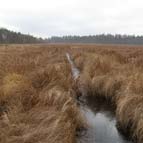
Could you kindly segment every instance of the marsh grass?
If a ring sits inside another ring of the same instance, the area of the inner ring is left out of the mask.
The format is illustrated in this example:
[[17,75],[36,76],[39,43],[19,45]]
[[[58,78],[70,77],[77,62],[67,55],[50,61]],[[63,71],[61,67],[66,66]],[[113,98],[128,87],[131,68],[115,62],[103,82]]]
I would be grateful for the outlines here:
[[83,121],[76,103],[70,93],[70,90],[72,82],[70,67],[65,59],[65,47],[58,48],[53,46],[46,47],[42,45],[37,47],[38,46],[26,45],[27,46],[19,45],[8,45],[8,47],[2,47],[0,50],[1,59],[0,64],[1,68],[0,71],[0,108],[1,112],[0,117],[0,143],[31,143],[40,142],[44,143],[48,142],[53,143],[74,143],[76,139],[76,130],[84,125]]
[[[129,132],[134,140],[135,138],[139,143],[143,143],[143,110],[142,112],[143,104],[143,68],[142,64],[143,58],[142,59],[143,52],[142,47],[128,46],[102,45],[1,45],[0,48],[0,129],[0,142],[3,143],[48,143],[76,143],[76,131],[87,125],[80,113],[79,108],[76,102],[77,96],[81,96],[81,92],[86,91],[86,96],[90,96],[93,100],[103,99],[114,105],[113,107],[117,118],[119,128],[124,132]],[[66,59],[65,55],[66,51],[72,54],[74,62],[80,71],[80,76],[77,81],[73,81],[71,73],[71,68]]]
[[[84,48],[85,52],[79,56],[75,60],[78,66],[81,70],[81,75],[79,79],[79,83],[86,83],[83,85],[87,88],[89,99],[91,95],[95,101],[101,98],[112,104],[115,112],[116,112],[116,116],[118,123],[118,128],[125,134],[131,137],[135,141],[139,143],[143,143],[143,127],[142,123],[143,117],[143,109],[142,111],[143,103],[142,98],[143,89],[142,84],[143,86],[142,74],[143,70],[142,65],[142,60],[143,50],[138,48],[140,47],[134,47],[127,49],[130,47],[124,47],[124,49],[110,46],[110,49],[107,45],[106,49],[102,47],[101,49],[91,48]],[[84,64],[80,61],[84,59]],[[81,68],[80,66],[81,63]]]

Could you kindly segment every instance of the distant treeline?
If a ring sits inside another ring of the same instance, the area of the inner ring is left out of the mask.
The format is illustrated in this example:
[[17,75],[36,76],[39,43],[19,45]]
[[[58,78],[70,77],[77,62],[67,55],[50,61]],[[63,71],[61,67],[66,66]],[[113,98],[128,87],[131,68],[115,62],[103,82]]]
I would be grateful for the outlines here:
[[102,35],[88,36],[70,36],[56,37],[52,37],[48,39],[48,42],[51,43],[89,43],[106,44],[137,44],[142,45],[143,43],[143,36],[126,35],[118,35],[120,34],[116,35],[106,34],[107,35],[103,34],[100,34]]
[[33,36],[26,34],[21,34],[20,32],[16,32],[10,31],[6,29],[2,28],[0,28],[0,44],[7,44],[12,43],[16,44],[21,43],[19,44],[30,43],[39,43],[44,42],[44,40],[40,38],[37,38]]
[[46,38],[48,39],[37,38],[33,36],[27,34],[23,34],[19,32],[15,32],[2,28],[0,28],[0,44],[7,44],[12,43],[16,44],[33,43],[79,43],[84,44],[89,43],[101,44],[130,44],[143,45],[143,36],[126,35],[122,35],[116,34],[117,35],[105,34],[98,35],[84,36],[70,36],[56,37]]

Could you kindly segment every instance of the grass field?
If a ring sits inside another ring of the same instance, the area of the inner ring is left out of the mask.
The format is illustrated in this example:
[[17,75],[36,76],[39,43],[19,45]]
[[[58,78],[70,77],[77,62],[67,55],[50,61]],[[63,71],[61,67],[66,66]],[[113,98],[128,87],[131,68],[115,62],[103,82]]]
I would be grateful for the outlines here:
[[[130,135],[133,139],[139,143],[143,143],[143,47],[139,46],[109,45],[66,45],[1,45],[0,48],[0,129],[0,142],[4,143],[75,143],[76,141],[77,131],[86,126],[83,117],[75,100],[76,96],[80,95],[79,87],[82,86],[87,90],[87,96],[94,96],[96,101],[96,99],[102,97],[108,102],[108,101],[112,102],[118,123],[118,128],[124,133]],[[73,81],[71,73],[71,69],[65,55],[68,51],[73,57],[74,62],[79,69],[81,74],[76,82]]]

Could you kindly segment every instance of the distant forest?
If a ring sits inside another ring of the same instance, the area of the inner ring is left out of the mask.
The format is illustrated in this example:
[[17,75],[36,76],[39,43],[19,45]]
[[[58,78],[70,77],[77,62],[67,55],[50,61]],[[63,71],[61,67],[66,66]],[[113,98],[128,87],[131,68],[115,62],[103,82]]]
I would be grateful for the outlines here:
[[19,33],[21,32],[16,32],[10,31],[6,29],[2,28],[0,28],[0,44],[7,44],[11,43],[16,44],[37,43],[71,43],[92,44],[96,43],[94,44],[130,44],[143,45],[143,36],[126,35],[122,35],[116,34],[117,35],[105,34],[98,35],[82,36],[73,36],[53,37],[45,39],[39,38],[37,38],[31,35],[25,34]]
[[126,35],[118,35],[120,34],[116,35],[107,34],[105,35],[106,34],[101,34],[101,35],[85,36],[72,36],[56,37],[52,37],[48,39],[48,42],[51,43],[82,43],[89,44],[87,43],[95,44],[93,43],[102,44],[132,44],[143,45],[143,36]]
[[44,42],[44,40],[40,38],[37,38],[33,36],[26,34],[21,34],[20,32],[16,32],[10,31],[6,29],[2,28],[0,28],[0,44],[7,44],[11,43],[16,44],[20,43],[18,44],[31,43],[39,43]]

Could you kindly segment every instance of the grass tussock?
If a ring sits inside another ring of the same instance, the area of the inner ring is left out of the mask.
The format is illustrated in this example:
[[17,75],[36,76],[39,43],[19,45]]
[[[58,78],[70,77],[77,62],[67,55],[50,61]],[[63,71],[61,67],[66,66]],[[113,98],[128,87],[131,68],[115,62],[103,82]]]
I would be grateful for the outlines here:
[[128,133],[128,131],[131,136],[132,134],[133,139],[137,139],[139,143],[141,143],[143,138],[143,133],[142,135],[143,130],[142,126],[143,127],[141,123],[143,115],[143,97],[141,96],[135,95],[131,95],[133,96],[125,96],[124,98],[120,99],[120,101],[118,103],[117,110],[116,112],[118,121],[120,125],[121,130],[125,133]]
[[17,92],[15,91],[21,88],[28,88],[26,87],[30,86],[30,82],[27,80],[29,79],[27,79],[22,75],[14,73],[10,73],[12,74],[7,74],[3,79],[3,85],[2,87],[4,95],[7,96],[15,92]]

